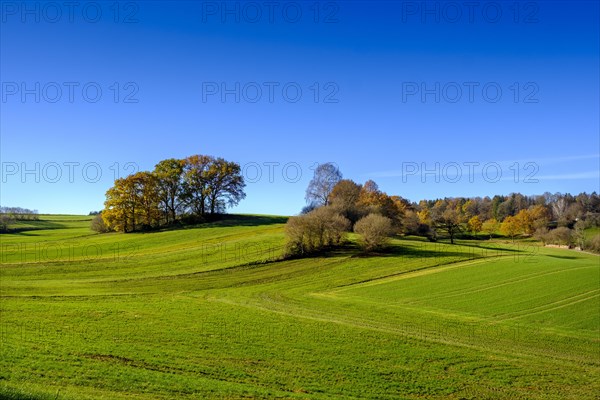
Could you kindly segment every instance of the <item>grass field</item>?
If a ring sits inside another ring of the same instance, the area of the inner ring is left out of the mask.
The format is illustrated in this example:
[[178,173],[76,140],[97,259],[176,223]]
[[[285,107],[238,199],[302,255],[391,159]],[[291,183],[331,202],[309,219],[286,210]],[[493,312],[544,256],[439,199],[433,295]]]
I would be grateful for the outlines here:
[[321,257],[276,262],[283,250],[285,217],[241,216],[199,227],[152,233],[94,235],[89,228],[89,216],[42,216],[41,221],[24,223],[16,233],[1,235],[0,297],[0,399],[60,399],[287,398],[310,399],[357,398],[388,399],[597,399],[600,392],[600,257],[570,250],[544,248],[530,242],[460,241],[455,245],[426,242],[418,238],[394,239],[391,251],[375,256],[363,256],[352,244]]

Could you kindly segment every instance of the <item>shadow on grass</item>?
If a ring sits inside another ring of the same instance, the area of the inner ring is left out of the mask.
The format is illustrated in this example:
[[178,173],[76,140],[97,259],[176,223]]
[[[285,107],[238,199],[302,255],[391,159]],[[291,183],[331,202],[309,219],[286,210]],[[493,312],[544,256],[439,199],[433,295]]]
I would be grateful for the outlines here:
[[242,226],[253,227],[268,225],[285,224],[289,217],[279,216],[257,215],[220,214],[218,215],[206,215],[202,221],[190,222],[181,222],[156,230],[140,231],[143,233],[150,233],[160,231],[168,231],[188,229],[224,227],[238,227]]
[[[393,245],[385,249],[374,252],[365,252],[359,250],[359,252],[353,256],[359,258],[395,258],[412,259],[439,258],[458,257],[468,259],[480,258],[486,256],[485,252],[472,251],[474,252],[465,251],[457,246],[455,251],[453,251],[451,245],[440,244],[436,243],[430,243],[426,247],[420,248],[418,247],[404,246],[400,244]],[[477,246],[471,246],[475,249]]]
[[555,258],[562,259],[574,260],[579,258],[580,257],[572,256],[567,256],[553,255],[547,254],[546,256]]
[[2,231],[3,234],[15,234],[19,235],[34,231],[47,230],[62,229],[66,228],[63,224],[51,221],[45,220],[38,220],[36,221],[27,221],[28,226],[15,226],[9,227],[6,231]]

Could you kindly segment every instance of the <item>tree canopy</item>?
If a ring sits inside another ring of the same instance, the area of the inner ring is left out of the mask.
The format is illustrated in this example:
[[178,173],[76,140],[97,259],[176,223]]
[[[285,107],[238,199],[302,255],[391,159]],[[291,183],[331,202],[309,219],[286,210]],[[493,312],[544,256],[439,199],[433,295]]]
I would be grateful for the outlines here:
[[183,159],[168,159],[160,161],[152,172],[144,171],[116,180],[113,186],[106,193],[105,207],[101,215],[107,227],[112,230],[128,232],[144,229],[151,229],[170,224],[184,217],[203,218],[208,214],[212,215],[224,212],[227,207],[237,205],[246,196],[244,191],[245,185],[239,164],[210,156],[204,155],[194,155]]

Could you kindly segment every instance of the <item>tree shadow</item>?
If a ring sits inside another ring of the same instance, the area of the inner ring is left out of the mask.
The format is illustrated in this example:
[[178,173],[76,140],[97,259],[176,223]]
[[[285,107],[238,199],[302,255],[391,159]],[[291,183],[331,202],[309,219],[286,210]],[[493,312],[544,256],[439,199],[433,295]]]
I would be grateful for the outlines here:
[[14,227],[10,227],[6,230],[1,232],[2,234],[6,234],[27,235],[28,232],[47,230],[63,229],[66,228],[63,224],[56,222],[45,220],[37,220],[35,221],[26,221],[29,223],[36,226],[26,226],[22,227],[18,226]]
[[549,254],[546,256],[560,259],[564,259],[573,260],[577,259],[580,257],[572,256],[567,256],[553,255],[549,255]]
[[214,215],[207,215],[198,220],[191,222],[185,222],[179,221],[174,224],[154,230],[138,231],[144,233],[150,233],[158,231],[167,231],[191,229],[204,228],[227,227],[254,227],[268,225],[285,224],[289,218],[284,216],[256,215],[232,214],[216,214]]

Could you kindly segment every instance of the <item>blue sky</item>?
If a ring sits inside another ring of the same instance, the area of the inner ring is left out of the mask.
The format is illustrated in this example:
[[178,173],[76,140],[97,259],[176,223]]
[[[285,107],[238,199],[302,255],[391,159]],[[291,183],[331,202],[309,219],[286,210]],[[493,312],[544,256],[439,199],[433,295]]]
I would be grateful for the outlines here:
[[599,5],[598,1],[478,2],[471,9],[462,2],[418,2],[395,1],[281,2],[225,2],[188,1],[82,2],[71,10],[62,2],[0,2],[0,81],[2,186],[0,202],[3,206],[20,206],[50,213],[85,213],[102,208],[105,193],[115,176],[151,169],[161,159],[207,153],[241,163],[247,178],[247,198],[233,212],[295,214],[304,204],[304,192],[316,163],[335,162],[346,177],[361,182],[373,178],[383,190],[409,199],[523,193],[598,191],[600,162],[599,89]]

